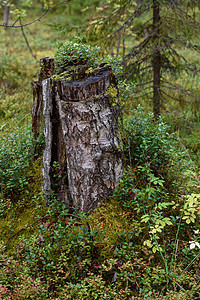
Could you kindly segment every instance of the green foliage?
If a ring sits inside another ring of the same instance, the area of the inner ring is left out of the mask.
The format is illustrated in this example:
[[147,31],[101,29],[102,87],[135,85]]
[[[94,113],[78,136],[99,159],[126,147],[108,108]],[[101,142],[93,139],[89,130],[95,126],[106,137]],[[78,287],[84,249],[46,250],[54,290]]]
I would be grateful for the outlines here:
[[189,164],[183,160],[184,156],[183,152],[178,147],[175,135],[169,132],[169,127],[161,118],[155,123],[153,113],[145,113],[145,110],[139,106],[133,113],[133,117],[130,118],[126,124],[124,142],[124,150],[126,162],[130,165],[125,171],[116,193],[126,207],[131,207],[144,213],[147,208],[149,210],[160,202],[164,205],[172,194],[176,193],[178,188],[177,180],[179,180],[179,187],[184,180],[183,171]]
[[[177,163],[182,159],[183,154],[177,147],[177,142],[175,134],[170,134],[170,129],[168,125],[160,118],[156,123],[154,120],[154,116],[151,112],[146,113],[144,108],[139,106],[136,110],[132,112],[132,117],[128,121],[126,127],[125,138],[127,141],[125,147],[125,153],[130,165],[134,165],[140,166],[141,171],[145,171],[141,167],[149,166],[155,176],[159,176],[166,180],[167,178],[166,169],[171,173],[178,168],[181,169],[182,163]],[[172,174],[169,176],[173,176]]]
[[14,255],[7,255],[5,252],[5,247],[2,242],[0,245],[0,298],[3,299],[14,299],[12,300],[19,299],[48,299],[47,295],[47,291],[40,278],[34,279],[28,272],[28,266],[26,266],[22,260],[22,254],[19,252]]
[[[5,90],[6,91],[8,95],[12,94],[13,90],[17,92],[17,88],[19,88],[23,83],[27,74],[26,73],[26,72],[21,64],[21,62],[20,57],[15,54],[14,52],[12,56],[8,55],[7,50],[4,45],[1,47],[0,66],[0,76],[1,80],[0,89],[2,94]],[[8,103],[4,102],[4,106],[8,106]],[[16,100],[16,94],[15,96],[15,102]]]
[[17,127],[14,132],[10,133],[4,130],[1,136],[0,146],[1,150],[0,155],[0,191],[3,193],[12,195],[24,192],[29,181],[28,176],[28,170],[33,159],[39,156],[43,147],[43,135],[40,135],[38,139],[34,140],[31,129],[26,127]]
[[[152,113],[145,113],[144,109],[140,107],[134,111],[133,116],[128,121],[125,128],[125,146],[126,160],[129,164],[115,192],[115,194],[124,208],[135,213],[138,221],[144,225],[143,233],[146,237],[143,240],[143,246],[147,253],[159,253],[163,266],[162,270],[158,271],[161,282],[168,286],[171,278],[178,275],[178,267],[174,265],[177,258],[175,253],[178,251],[177,246],[177,236],[182,234],[182,231],[186,230],[184,220],[188,224],[195,223],[195,226],[186,227],[192,233],[193,229],[197,235],[193,237],[193,241],[190,241],[190,249],[199,249],[198,226],[199,222],[197,217],[199,213],[199,194],[194,193],[190,195],[180,197],[180,189],[184,185],[186,190],[191,192],[195,185],[189,186],[191,181],[190,177],[195,177],[187,170],[191,163],[185,156],[177,142],[174,134],[170,133],[170,128],[161,118],[155,123]],[[191,258],[191,251],[188,252],[186,246],[180,256],[185,256],[185,263],[190,257],[192,262],[187,265],[185,270],[193,263],[199,260],[199,255],[194,253]],[[196,191],[199,182],[196,179]],[[176,230],[173,225],[177,226]],[[147,280],[147,275],[144,279]]]
[[186,198],[185,204],[183,210],[184,213],[183,220],[185,220],[187,224],[194,223],[195,223],[196,219],[199,218],[200,212],[200,194],[190,194],[192,195],[187,195]]
[[1,191],[7,193],[11,193],[19,191],[23,191],[25,187],[28,183],[28,180],[26,176],[26,172],[33,157],[33,142],[31,130],[26,128],[22,129],[23,128],[18,128],[12,133],[3,133],[0,144],[1,151],[0,154],[0,173]]
[[[23,298],[52,299],[105,299],[140,299],[159,299],[166,293],[166,298],[171,289],[179,298],[179,286],[190,291],[191,295],[198,297],[199,293],[199,285],[197,276],[192,272],[184,271],[184,265],[178,264],[175,276],[178,285],[173,286],[173,280],[169,287],[167,282],[166,271],[162,264],[157,262],[158,256],[148,253],[148,247],[141,244],[144,239],[145,229],[142,222],[136,221],[132,213],[124,212],[114,200],[99,207],[89,219],[85,215],[72,216],[62,203],[58,203],[56,197],[52,195],[49,209],[42,221],[38,223],[37,230],[22,239],[12,256],[6,256],[5,247],[1,254],[0,261],[3,266],[0,272],[1,289],[0,296],[9,295],[16,297],[21,294]],[[26,280],[24,286],[22,280]],[[171,295],[167,299],[173,299]]]
[[[199,87],[194,83],[199,81],[199,58],[199,37],[197,38],[199,30],[199,15],[197,1],[191,0],[186,3],[181,1],[172,2],[168,1],[120,1],[109,1],[106,6],[103,0],[97,8],[96,6],[95,16],[89,21],[88,30],[88,38],[91,42],[95,42],[102,46],[102,51],[108,52],[109,50],[112,54],[119,54],[123,57],[124,71],[123,78],[132,81],[137,87],[132,95],[131,100],[142,99],[147,106],[151,101],[155,111],[155,103],[159,100],[158,109],[174,111],[174,108],[183,105],[188,107],[188,103],[198,104]],[[157,98],[155,96],[155,91],[158,87]],[[155,81],[158,76],[160,78],[156,84]],[[187,84],[192,79],[193,83]],[[183,19],[182,14],[186,17]]]
[[[31,81],[39,71],[39,58],[53,55],[56,40],[62,48],[68,30],[68,38],[74,34],[65,25],[82,24],[87,19],[92,23],[97,23],[97,18],[91,4],[96,4],[102,16],[112,11],[112,7],[97,5],[99,1],[89,0],[70,1],[67,8],[60,7],[45,16],[46,20],[34,24],[25,31],[38,61],[34,62],[28,52],[20,31],[2,31],[1,48],[0,122],[1,136],[0,145],[5,145],[1,149],[0,157],[8,157],[3,163],[3,181],[5,185],[1,185],[0,210],[0,234],[2,242],[0,248],[0,299],[116,299],[163,299],[199,299],[199,245],[200,241],[198,169],[199,165],[199,115],[192,112],[197,111],[197,105],[189,110],[187,104],[190,95],[182,95],[171,89],[170,95],[178,97],[179,103],[186,103],[177,111],[175,102],[166,96],[168,102],[163,108],[171,111],[169,104],[174,106],[166,121],[173,125],[173,130],[161,119],[156,123],[148,112],[148,96],[137,98],[139,103],[145,103],[145,109],[138,108],[125,126],[124,146],[125,168],[124,175],[114,197],[102,205],[89,216],[70,216],[70,212],[52,195],[49,208],[45,207],[45,200],[41,192],[42,180],[42,162],[40,156],[44,141],[41,135],[40,142],[32,144],[30,131],[22,128],[15,131],[16,126],[23,116],[23,121],[30,123],[29,113],[32,101]],[[127,40],[123,42],[124,34],[121,30],[119,54],[125,53],[141,42],[144,35],[144,25],[150,16],[140,18],[127,33]],[[144,78],[140,77],[139,84],[125,80],[119,82],[122,102],[128,110],[136,105],[137,101],[132,101],[137,93],[146,91],[141,80],[149,79],[144,68]],[[84,47],[79,54],[76,44],[74,53],[69,54],[69,58],[81,63],[96,63],[96,56],[92,58],[85,49],[86,31],[84,26],[84,38],[73,40],[73,44],[81,42]],[[164,72],[166,79],[176,84],[185,83],[196,93],[199,89],[197,76],[175,76],[170,72]],[[106,17],[107,23],[104,33],[102,24],[94,24],[99,39],[111,34],[121,22],[113,24]],[[116,3],[114,16],[127,20],[134,11],[116,11],[129,1],[109,1],[108,5]],[[120,76],[122,68],[120,56],[110,57],[97,60],[107,62]],[[188,49],[188,44],[178,45],[180,53],[189,58],[198,65],[198,56]],[[41,14],[41,3],[37,1],[32,8],[30,21]],[[181,37],[187,33],[184,25],[175,18],[172,25],[179,27]],[[29,144],[36,152],[37,160],[33,161],[28,150]],[[176,141],[176,135],[170,133],[178,129],[182,144]],[[52,27],[44,25],[53,22],[58,29],[52,33]],[[115,54],[114,38],[110,35],[109,40]],[[29,8],[25,5],[23,8],[28,17]],[[100,52],[107,52],[107,42]],[[132,34],[134,29],[138,30],[137,36]],[[115,97],[116,89],[112,88],[111,92]],[[163,20],[163,24],[167,31],[168,25]],[[194,36],[198,44],[198,32]],[[11,181],[12,188],[5,186]],[[187,160],[188,154],[194,162]],[[97,38],[91,33],[92,41]],[[65,60],[64,47],[62,56]],[[52,1],[44,1],[47,5]],[[164,91],[168,92],[166,84]],[[19,178],[24,178],[21,184]],[[16,142],[12,142],[11,135]],[[57,168],[56,161],[53,168]],[[164,15],[168,13],[165,8]]]
[[58,44],[58,50],[54,57],[55,57],[55,61],[57,68],[57,70],[56,68],[58,74],[64,71],[65,71],[68,66],[77,65],[82,65],[86,64],[89,66],[93,66],[95,63],[99,51],[99,47],[94,47],[78,42],[69,41],[67,42]]
[[[37,234],[28,239],[24,239],[25,247],[25,256],[26,260],[29,265],[30,273],[36,277],[38,276],[48,283],[50,290],[53,291],[56,285],[60,286],[67,280],[74,280],[80,278],[83,271],[86,268],[91,264],[91,260],[93,248],[91,237],[86,222],[83,224],[76,220],[77,217],[70,216],[69,213],[64,204],[58,202],[54,196],[52,195],[48,212],[46,216],[46,222],[39,225],[38,228]],[[79,269],[72,267],[76,265]],[[84,258],[82,261],[80,257]]]

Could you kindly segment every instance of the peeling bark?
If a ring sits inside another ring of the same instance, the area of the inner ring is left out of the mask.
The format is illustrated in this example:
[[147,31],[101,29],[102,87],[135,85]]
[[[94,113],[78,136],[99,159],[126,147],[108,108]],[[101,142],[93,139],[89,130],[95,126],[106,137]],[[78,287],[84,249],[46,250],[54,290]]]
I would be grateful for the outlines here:
[[[153,106],[154,116],[156,120],[157,120],[160,114],[161,100],[161,91],[160,93],[161,85],[161,73],[162,59],[160,49],[158,42],[156,42],[155,48],[154,50],[152,63],[153,69]],[[160,4],[158,0],[153,0],[153,28],[155,36],[155,39],[159,39],[160,31],[159,27],[161,18],[160,15]]]
[[[70,207],[73,206],[78,212],[83,211],[87,213],[97,207],[101,201],[106,200],[112,193],[122,174],[122,162],[121,153],[119,149],[119,132],[118,119],[120,111],[119,105],[114,105],[111,99],[108,89],[113,81],[112,72],[107,66],[96,70],[90,77],[73,80],[69,80],[65,78],[61,80],[53,80],[50,78],[45,78],[49,73],[53,74],[54,66],[53,62],[46,59],[45,63],[47,70],[42,66],[43,70],[39,77],[41,85],[38,82],[33,84],[34,99],[34,103],[32,111],[33,117],[33,129],[38,135],[38,129],[41,123],[40,117],[41,107],[43,107],[43,115],[45,123],[45,148],[43,156],[43,167],[44,191],[48,198],[53,190],[58,199]],[[39,86],[41,86],[42,92],[42,96],[38,97]]]
[[36,82],[32,82],[33,96],[33,104],[31,112],[32,112],[32,129],[34,133],[34,137],[37,138],[39,134],[42,122],[43,101],[42,89],[42,85],[40,81],[34,81]]
[[51,180],[50,176],[52,151],[52,123],[51,119],[52,113],[52,102],[51,83],[51,79],[46,79],[42,82],[43,102],[43,113],[45,124],[44,134],[45,136],[45,149],[43,155],[43,180],[44,184],[43,185],[43,189],[48,198],[52,189],[51,184]]

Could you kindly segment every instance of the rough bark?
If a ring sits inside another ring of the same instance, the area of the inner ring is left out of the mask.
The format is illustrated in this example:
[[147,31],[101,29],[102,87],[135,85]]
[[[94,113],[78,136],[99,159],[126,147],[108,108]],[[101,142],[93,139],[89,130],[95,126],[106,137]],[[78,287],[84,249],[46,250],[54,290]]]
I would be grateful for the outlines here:
[[[160,114],[161,98],[160,90],[161,82],[161,66],[162,62],[161,55],[158,42],[156,42],[155,45],[153,56],[153,104],[153,108],[155,119],[157,119]],[[153,0],[153,28],[154,32],[155,40],[159,40],[160,28],[159,30],[160,22],[160,5],[158,0]]]
[[52,102],[51,83],[51,79],[46,79],[42,82],[43,102],[43,113],[45,124],[44,134],[45,136],[45,149],[43,155],[43,187],[44,191],[48,198],[50,195],[51,189],[51,181],[50,174],[51,168],[52,148],[52,143],[53,139],[52,132],[52,121],[51,119],[53,107],[52,106]]
[[38,77],[38,79],[40,82],[44,80],[45,79],[49,78],[53,75],[55,70],[54,59],[53,59],[46,57],[47,58],[42,58],[40,61],[41,71]]
[[43,94],[42,81],[46,79],[51,77],[54,73],[55,68],[54,64],[54,60],[49,58],[44,58],[40,60],[41,71],[38,77],[38,81],[32,82],[33,96],[32,117],[32,129],[34,133],[35,138],[37,138],[39,134],[42,122],[43,108]]
[[114,104],[108,90],[114,79],[111,70],[107,67],[97,68],[87,79],[85,71],[80,74],[76,75],[74,80],[67,77],[61,80],[53,80],[47,77],[54,72],[54,62],[45,60],[45,69],[43,62],[42,73],[39,77],[39,81],[33,84],[34,103],[32,111],[33,117],[33,131],[38,134],[41,122],[41,112],[42,106],[45,126],[45,148],[43,158],[43,166],[44,190],[48,200],[53,190],[55,192],[59,200],[65,202],[66,205],[73,207],[79,212],[81,211],[88,212],[95,208],[112,193],[122,174],[122,164],[121,153],[119,149],[119,128],[118,124],[119,108],[119,104]]
[[32,112],[32,128],[34,133],[34,137],[37,138],[39,134],[41,126],[42,120],[43,102],[42,89],[42,85],[40,81],[35,81],[37,82],[32,82],[33,96],[33,104],[31,112]]

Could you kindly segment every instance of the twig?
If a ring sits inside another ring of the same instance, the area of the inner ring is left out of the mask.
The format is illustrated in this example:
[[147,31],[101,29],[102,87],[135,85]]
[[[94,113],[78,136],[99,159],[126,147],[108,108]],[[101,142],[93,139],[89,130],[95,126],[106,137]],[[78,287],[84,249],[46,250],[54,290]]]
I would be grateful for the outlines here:
[[[31,48],[27,38],[24,31],[23,26],[21,26],[21,31],[26,43],[29,50],[31,54],[34,58],[36,61],[36,56],[33,52]],[[19,17],[20,25],[23,25],[21,21],[21,17],[20,19]]]
[[13,26],[19,21],[20,17],[16,19],[16,21],[11,25]]
[[[15,102],[6,107],[1,107],[0,105],[0,109],[8,109],[13,105],[15,105],[19,100],[20,102],[20,98],[18,98]],[[1,98],[0,100],[2,100]]]
[[15,25],[18,20],[18,19],[12,24],[14,25],[11,25],[0,24],[1,27],[5,27],[8,28],[6,27],[13,28],[19,28],[27,26],[32,24],[36,22],[41,20],[49,11],[53,10],[53,9],[61,4],[71,1],[69,0],[66,0],[62,1],[58,3],[52,7],[48,9],[38,18],[28,23],[20,25]]
[[[192,104],[191,103],[190,101],[187,101],[183,99],[179,99],[170,95],[163,90],[163,86],[162,88],[162,93],[165,94],[165,95],[173,100],[184,103]],[[164,100],[163,98],[162,100]]]
[[186,90],[182,88],[177,85],[173,84],[165,79],[165,78],[162,77],[163,82],[164,82],[169,86],[164,87],[167,89],[176,90],[178,90],[184,94],[191,97],[195,99],[195,101],[199,101],[200,99],[199,97],[197,97],[188,90]]
[[7,247],[10,240],[22,231],[27,229],[27,228],[31,227],[35,224],[44,219],[47,215],[46,215],[42,217],[38,220],[37,220],[29,225],[27,225],[27,226],[22,228],[13,234],[7,241],[5,249],[5,251]]
[[[100,19],[96,21],[91,21],[89,22],[89,27],[103,23],[101,22],[103,21],[108,21],[115,15],[120,14],[121,16],[121,11],[123,11],[124,10],[126,6],[130,4],[131,1],[129,1],[129,3],[127,3],[121,7],[110,14],[111,15],[105,16],[100,16]],[[80,26],[83,27],[87,27],[88,25],[84,25],[86,26]],[[70,27],[73,28],[77,28],[74,26]]]
[[170,277],[170,278],[175,284],[179,286],[179,288],[185,292],[186,294],[187,292],[175,279]]

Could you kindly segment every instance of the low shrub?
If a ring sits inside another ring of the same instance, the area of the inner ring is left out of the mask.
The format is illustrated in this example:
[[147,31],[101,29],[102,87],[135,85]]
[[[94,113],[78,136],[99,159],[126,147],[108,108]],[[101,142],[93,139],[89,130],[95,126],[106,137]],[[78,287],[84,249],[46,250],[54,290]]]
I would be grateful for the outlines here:
[[88,64],[89,66],[94,65],[95,62],[98,55],[99,49],[97,46],[93,47],[89,45],[82,43],[79,41],[76,42],[70,41],[60,44],[58,44],[58,50],[56,54],[55,55],[55,62],[57,67],[56,71],[58,74],[66,70],[67,67],[73,65],[81,65]]
[[[0,149],[1,147],[0,156],[0,191],[8,195],[14,196],[14,194],[18,194],[24,191],[28,184],[29,179],[27,173],[29,166],[35,155],[38,155],[38,151],[41,151],[43,140],[40,136],[37,142],[33,138],[31,129],[26,127],[22,128],[16,127],[13,133],[9,133],[5,131],[2,134],[0,142]],[[35,151],[36,148],[37,154]]]
[[[103,299],[113,299],[117,300],[128,299],[198,299],[200,288],[198,274],[200,260],[199,249],[200,238],[199,234],[200,230],[199,218],[200,196],[198,188],[194,189],[196,180],[191,171],[186,169],[190,166],[182,151],[177,147],[175,135],[170,133],[168,125],[160,119],[158,123],[154,123],[152,114],[146,113],[140,106],[129,121],[125,133],[125,157],[128,164],[114,196],[105,203],[101,204],[90,216],[76,214],[68,210],[63,203],[59,202],[55,194],[50,196],[48,209],[42,210],[42,194],[31,195],[31,200],[35,205],[31,212],[37,213],[36,221],[29,222],[34,224],[34,228],[24,226],[23,233],[30,231],[22,236],[12,255],[8,255],[4,246],[0,251],[0,261],[1,265],[0,274],[0,297],[12,299]],[[0,201],[0,216],[6,220],[5,210],[9,213],[17,204],[4,197],[4,201]],[[31,170],[24,165],[22,174],[29,176],[28,184],[34,172],[41,172],[41,158]],[[30,184],[23,186],[30,188]]]

